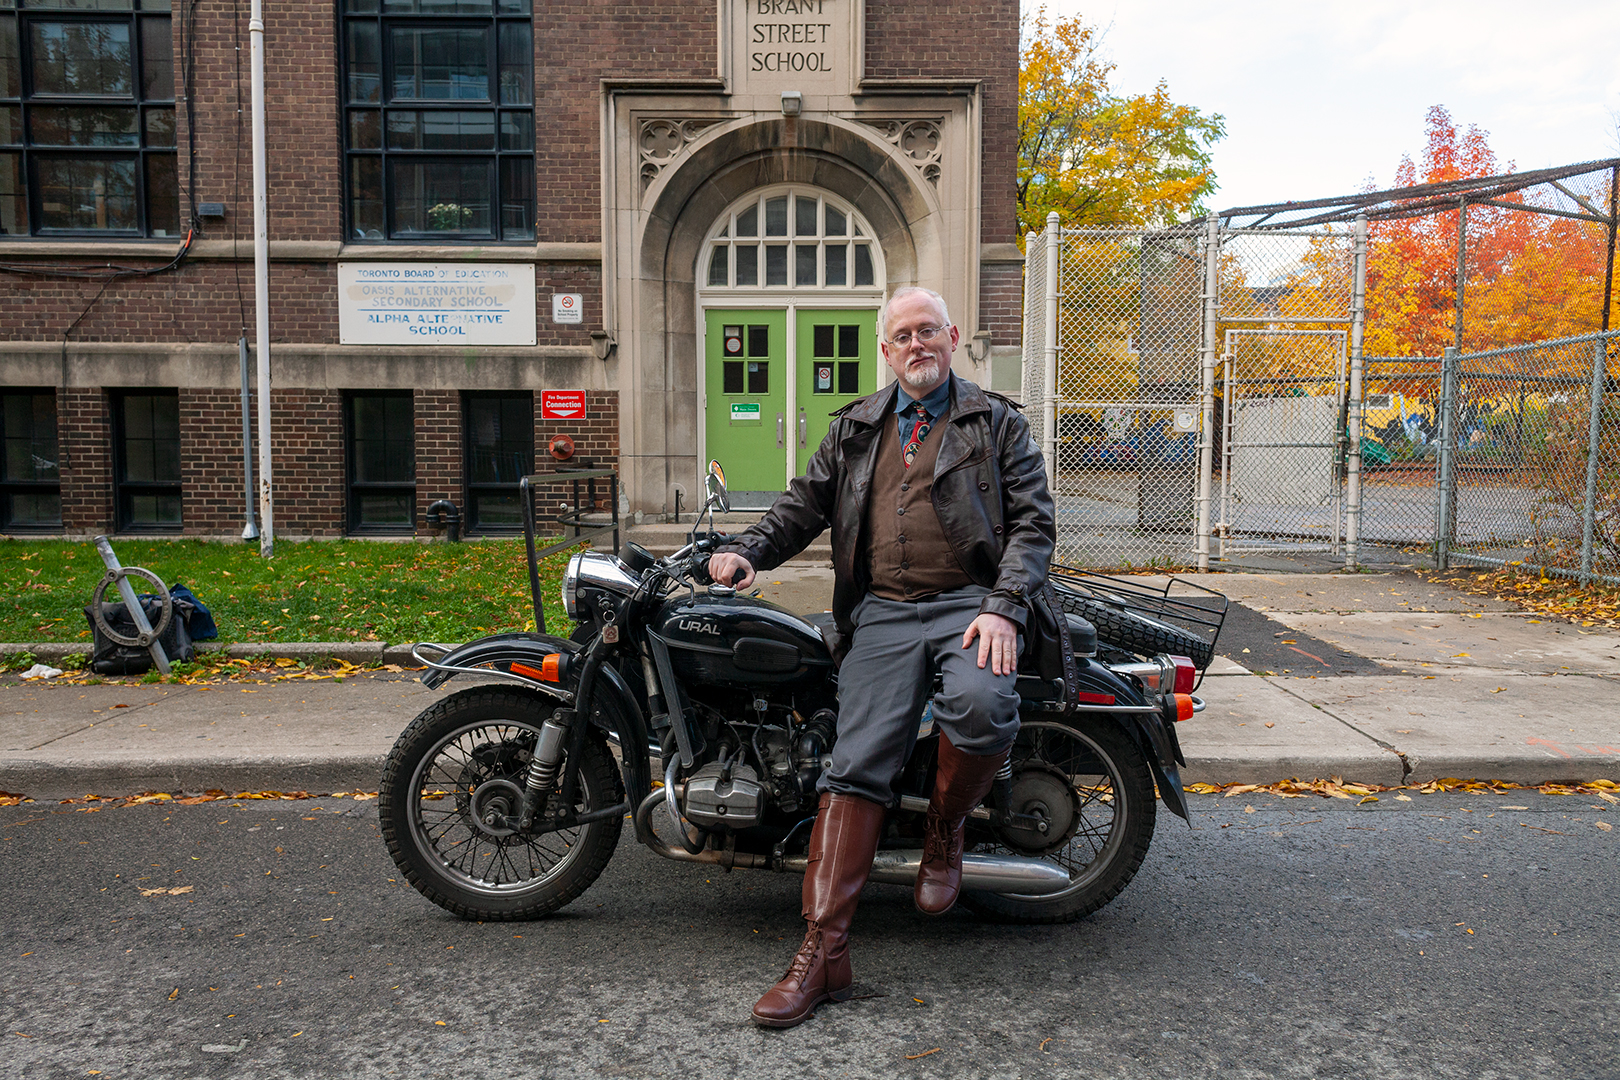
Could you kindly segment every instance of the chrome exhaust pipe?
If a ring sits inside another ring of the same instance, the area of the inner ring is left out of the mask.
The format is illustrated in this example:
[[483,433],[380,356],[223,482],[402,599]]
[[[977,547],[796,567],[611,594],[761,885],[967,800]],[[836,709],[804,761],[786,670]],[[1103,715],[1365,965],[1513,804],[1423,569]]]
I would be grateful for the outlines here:
[[[1069,874],[1055,865],[1035,859],[1012,856],[965,854],[963,860],[962,888],[1022,895],[1048,895],[1063,891],[1071,885]],[[923,852],[919,849],[879,851],[874,859],[869,881],[909,886],[916,882]],[[794,856],[783,860],[783,870],[805,873],[808,865],[806,856]]]

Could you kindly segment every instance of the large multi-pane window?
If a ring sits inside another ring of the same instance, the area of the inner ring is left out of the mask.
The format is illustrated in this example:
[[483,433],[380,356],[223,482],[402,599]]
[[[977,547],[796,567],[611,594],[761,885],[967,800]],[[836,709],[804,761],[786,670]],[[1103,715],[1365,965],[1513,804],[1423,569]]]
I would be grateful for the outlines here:
[[349,237],[354,240],[475,241],[534,239],[534,194],[533,32],[530,0],[343,0],[344,116]]
[[0,393],[0,528],[9,531],[57,530],[62,525],[58,453],[56,396],[52,390],[7,389]]
[[350,532],[412,532],[415,519],[414,413],[412,392],[407,391],[352,392],[346,400],[348,456],[348,519]]
[[180,231],[175,126],[174,67],[169,0],[0,0],[0,235],[87,235],[177,237]]
[[464,399],[464,425],[466,436],[467,489],[467,530],[478,533],[521,531],[523,520],[518,481],[534,471],[534,406],[531,392],[468,392]]
[[777,188],[754,195],[731,208],[710,236],[703,281],[706,288],[871,289],[880,281],[876,244],[866,223],[845,203],[814,190]]
[[115,454],[115,496],[119,531],[177,531],[183,525],[178,395],[176,390],[122,392],[113,398]]

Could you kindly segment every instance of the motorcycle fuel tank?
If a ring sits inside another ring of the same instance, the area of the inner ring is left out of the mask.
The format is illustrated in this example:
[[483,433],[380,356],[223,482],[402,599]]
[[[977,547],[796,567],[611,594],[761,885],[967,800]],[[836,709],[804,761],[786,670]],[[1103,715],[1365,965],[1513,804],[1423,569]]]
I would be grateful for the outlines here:
[[670,659],[678,679],[688,683],[744,686],[781,685],[812,679],[826,679],[833,662],[819,631],[805,619],[758,598],[681,595],[670,600],[658,612],[654,619],[655,632],[668,644]]

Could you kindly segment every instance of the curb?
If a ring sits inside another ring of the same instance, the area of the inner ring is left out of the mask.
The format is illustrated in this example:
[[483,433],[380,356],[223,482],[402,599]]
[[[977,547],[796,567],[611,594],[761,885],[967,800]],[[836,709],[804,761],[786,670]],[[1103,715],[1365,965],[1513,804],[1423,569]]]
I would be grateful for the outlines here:
[[284,758],[251,762],[222,760],[175,763],[129,763],[125,764],[18,761],[0,763],[0,790],[22,793],[39,802],[55,802],[92,793],[106,797],[119,797],[144,791],[199,792],[207,790],[307,792],[321,794],[339,791],[376,791],[382,776],[385,754],[343,756],[322,760]]
[[[261,656],[302,660],[330,658],[357,665],[374,663],[412,666],[416,664],[411,654],[412,645],[376,642],[332,642],[233,643],[222,646],[211,642],[198,643],[194,646],[198,655],[221,652],[233,659]],[[53,663],[73,654],[89,655],[91,647],[88,642],[47,642],[43,643],[0,643],[0,656],[28,652],[42,663]]]

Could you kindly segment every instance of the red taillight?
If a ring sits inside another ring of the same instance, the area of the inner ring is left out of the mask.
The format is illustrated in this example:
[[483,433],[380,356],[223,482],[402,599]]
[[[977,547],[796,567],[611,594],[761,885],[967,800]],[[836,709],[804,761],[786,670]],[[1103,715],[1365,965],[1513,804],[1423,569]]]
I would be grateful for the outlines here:
[[1170,659],[1175,667],[1175,674],[1173,692],[1179,695],[1191,693],[1194,688],[1197,677],[1196,668],[1190,658],[1178,655],[1170,655]]
[[1177,692],[1174,696],[1177,712],[1176,719],[1178,723],[1190,719],[1195,713],[1194,698],[1189,694]]

